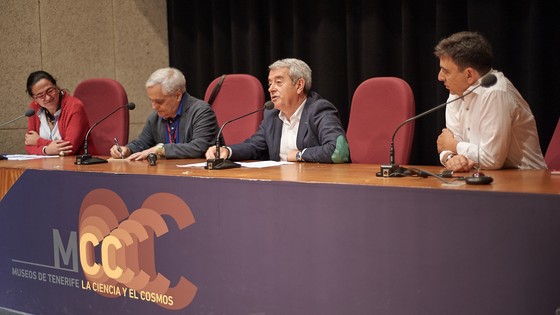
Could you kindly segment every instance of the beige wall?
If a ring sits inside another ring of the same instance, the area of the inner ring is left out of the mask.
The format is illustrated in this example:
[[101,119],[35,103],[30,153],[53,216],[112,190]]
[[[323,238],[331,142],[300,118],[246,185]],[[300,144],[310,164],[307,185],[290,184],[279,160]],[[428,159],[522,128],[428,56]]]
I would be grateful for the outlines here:
[[[0,0],[0,123],[23,114],[28,107],[30,100],[25,91],[26,80],[29,73],[36,70],[45,70],[52,74],[58,81],[59,86],[67,88],[72,92],[79,82],[87,78],[106,77],[115,79],[122,83],[126,90],[130,101],[136,103],[136,109],[131,112],[130,139],[134,139],[139,133],[151,108],[145,96],[144,84],[150,73],[156,69],[169,65],[166,0]],[[24,118],[0,129],[0,153],[24,153],[23,138],[28,121]]]

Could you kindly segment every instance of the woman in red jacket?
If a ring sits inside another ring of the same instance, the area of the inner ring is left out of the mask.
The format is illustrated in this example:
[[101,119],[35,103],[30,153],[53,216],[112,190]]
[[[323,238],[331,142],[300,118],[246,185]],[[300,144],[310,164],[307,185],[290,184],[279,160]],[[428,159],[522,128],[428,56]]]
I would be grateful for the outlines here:
[[74,155],[82,152],[84,139],[89,127],[89,123],[83,103],[78,99],[72,96],[65,90],[60,89],[52,75],[44,71],[37,71],[30,74],[27,80],[27,93],[31,96],[32,100],[29,107],[35,111],[34,115],[28,118],[28,130],[25,136],[25,149],[30,154],[59,155]]

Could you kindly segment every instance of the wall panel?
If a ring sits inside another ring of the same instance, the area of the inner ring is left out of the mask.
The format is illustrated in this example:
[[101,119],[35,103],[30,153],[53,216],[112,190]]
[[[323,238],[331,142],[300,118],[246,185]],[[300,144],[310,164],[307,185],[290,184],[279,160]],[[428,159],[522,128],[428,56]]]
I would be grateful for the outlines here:
[[[0,0],[0,68],[0,78],[4,84],[0,92],[1,103],[0,122],[6,121],[26,111],[30,99],[25,92],[25,82],[29,73],[39,69],[47,70],[57,78],[59,85],[73,91],[79,82],[85,79],[95,77],[108,77],[120,81],[127,91],[129,100],[136,103],[137,107],[131,114],[130,139],[135,138],[140,131],[151,108],[145,96],[144,84],[149,74],[157,68],[169,66],[166,0],[142,1],[126,0],[101,0],[97,1],[75,0]],[[23,138],[27,121],[23,119],[10,125],[8,130],[0,130],[0,153],[24,153]]]
[[[25,91],[25,84],[29,69],[40,68],[41,62],[40,27],[39,22],[39,6],[37,0],[0,0],[0,79],[2,83],[0,90],[0,124],[24,113],[30,100]],[[0,153],[9,152],[20,152],[23,148],[23,139],[27,124],[25,118],[7,125],[0,132]]]

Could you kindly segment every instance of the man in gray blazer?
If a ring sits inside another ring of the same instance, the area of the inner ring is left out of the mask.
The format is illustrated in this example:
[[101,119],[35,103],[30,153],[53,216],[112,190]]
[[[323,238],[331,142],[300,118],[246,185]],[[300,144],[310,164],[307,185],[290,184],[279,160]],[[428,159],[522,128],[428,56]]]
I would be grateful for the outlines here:
[[[305,62],[297,59],[283,59],[275,62],[269,66],[268,89],[275,109],[266,111],[262,122],[257,132],[242,143],[230,146],[225,150],[220,151],[220,158],[228,158],[232,160],[265,160],[326,163],[343,163],[349,161],[349,152],[345,134],[336,107],[315,92],[311,91],[311,70]],[[216,148],[212,145],[206,153],[207,160],[216,158]]]
[[163,157],[170,158],[202,158],[208,147],[216,142],[216,138],[219,128],[215,114],[208,103],[193,97],[186,93],[186,81],[184,75],[178,70],[174,68],[161,68],[152,73],[146,83],[146,89],[148,97],[154,110],[148,117],[145,125],[139,137],[126,145],[121,147],[115,145],[110,149],[111,156],[115,158],[126,158],[130,160],[142,160],[147,158],[148,154],[153,153],[157,154],[159,158]]

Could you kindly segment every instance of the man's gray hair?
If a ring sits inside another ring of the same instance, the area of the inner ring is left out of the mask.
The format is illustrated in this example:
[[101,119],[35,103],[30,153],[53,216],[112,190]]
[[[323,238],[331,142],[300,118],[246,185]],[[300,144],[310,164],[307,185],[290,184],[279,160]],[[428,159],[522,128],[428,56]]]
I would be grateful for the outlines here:
[[145,87],[148,88],[152,87],[156,85],[161,85],[162,91],[165,95],[169,95],[178,90],[180,90],[184,93],[186,90],[186,81],[185,77],[182,72],[175,68],[168,67],[166,68],[162,68],[155,71],[151,74],[146,83]]
[[312,83],[312,71],[308,65],[304,62],[298,59],[292,58],[288,58],[276,61],[269,66],[269,70],[280,68],[288,68],[290,77],[293,83],[295,84],[299,78],[303,78],[305,82],[304,91],[307,95],[311,89]]

